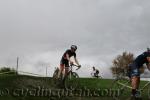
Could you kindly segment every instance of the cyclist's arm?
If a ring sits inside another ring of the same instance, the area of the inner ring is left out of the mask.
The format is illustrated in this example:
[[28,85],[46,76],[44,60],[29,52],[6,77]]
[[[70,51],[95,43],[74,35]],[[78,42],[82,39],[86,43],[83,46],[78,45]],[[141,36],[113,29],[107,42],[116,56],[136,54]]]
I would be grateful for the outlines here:
[[73,63],[70,59],[68,52],[66,55],[67,60],[71,63],[69,64],[73,64]]
[[76,57],[74,57],[75,61],[75,62],[79,67],[80,65]]

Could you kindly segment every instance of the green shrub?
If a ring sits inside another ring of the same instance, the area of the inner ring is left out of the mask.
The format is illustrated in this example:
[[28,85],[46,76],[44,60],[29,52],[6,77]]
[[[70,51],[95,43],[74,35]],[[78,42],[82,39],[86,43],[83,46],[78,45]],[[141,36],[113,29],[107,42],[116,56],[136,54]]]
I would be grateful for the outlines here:
[[12,68],[7,67],[4,67],[0,68],[0,75],[1,73],[8,74],[16,74],[16,70],[15,70]]

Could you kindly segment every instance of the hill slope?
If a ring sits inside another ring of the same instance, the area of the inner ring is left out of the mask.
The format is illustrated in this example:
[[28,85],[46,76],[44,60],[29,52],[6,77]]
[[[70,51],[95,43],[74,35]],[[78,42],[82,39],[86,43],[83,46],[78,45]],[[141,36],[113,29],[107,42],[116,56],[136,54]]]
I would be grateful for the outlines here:
[[[53,82],[51,78],[35,77],[20,75],[19,76],[13,75],[1,75],[0,78],[0,99],[3,100],[3,99],[8,100],[49,100],[53,99],[68,100],[72,99],[73,100],[79,99],[82,100],[94,99],[92,96],[87,95],[87,98],[84,94],[81,98],[79,94],[77,97],[72,97],[72,96],[68,94],[68,95],[65,96],[61,94],[61,96],[57,95],[58,93],[56,92],[61,91],[61,92],[66,90],[62,89],[61,89],[57,87],[56,86]],[[108,84],[110,80],[103,80],[103,81],[99,79],[83,78],[82,77],[79,81],[80,84],[79,85],[78,89],[84,89],[86,93],[87,88],[88,89],[92,89],[96,88],[107,87],[107,84],[104,84],[107,82]],[[97,99],[95,98],[95,100],[98,100],[98,97]],[[47,90],[46,93],[44,90]],[[51,93],[49,92],[50,90],[51,92]],[[102,85],[103,83],[103,87]],[[43,89],[43,93],[42,92]],[[68,92],[69,93],[69,89]]]
[[[38,77],[29,76],[21,75],[15,76],[17,75],[1,75],[0,78],[0,100],[100,100],[112,100],[112,98],[107,91],[111,87],[112,83],[112,80],[106,79],[87,78],[80,78],[79,81],[79,85],[77,89],[76,90],[72,89],[71,90],[67,90],[60,88],[59,88],[53,83],[52,78]],[[98,95],[98,93],[100,94],[102,95]],[[143,85],[143,82],[142,83]]]

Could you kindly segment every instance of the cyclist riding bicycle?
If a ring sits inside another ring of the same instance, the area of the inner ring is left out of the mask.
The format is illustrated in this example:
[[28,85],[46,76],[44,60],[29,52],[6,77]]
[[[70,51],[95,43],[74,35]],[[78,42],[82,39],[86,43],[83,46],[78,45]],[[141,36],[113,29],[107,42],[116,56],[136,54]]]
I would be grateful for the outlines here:
[[144,65],[142,64],[146,64],[149,71],[150,71],[150,49],[148,48],[147,47],[147,51],[146,51],[140,55],[138,56],[137,57],[133,62],[134,63],[129,64],[129,77],[131,80],[132,91],[131,94],[132,97],[136,98],[140,97],[139,92],[136,90],[139,88],[140,80],[140,70],[139,69]]
[[93,70],[91,74],[93,77],[97,77],[97,79],[99,75],[97,74],[99,74],[99,70],[97,69],[93,66],[93,68],[92,66]]
[[76,45],[71,45],[70,49],[66,50],[66,51],[63,55],[60,62],[60,69],[58,73],[58,78],[60,78],[60,75],[63,71],[65,68],[65,76],[66,76],[69,70],[69,63],[72,64],[73,64],[73,63],[70,58],[73,56],[74,56],[75,63],[76,63],[78,68],[82,67],[81,66],[78,61],[76,57],[76,53],[77,47]]

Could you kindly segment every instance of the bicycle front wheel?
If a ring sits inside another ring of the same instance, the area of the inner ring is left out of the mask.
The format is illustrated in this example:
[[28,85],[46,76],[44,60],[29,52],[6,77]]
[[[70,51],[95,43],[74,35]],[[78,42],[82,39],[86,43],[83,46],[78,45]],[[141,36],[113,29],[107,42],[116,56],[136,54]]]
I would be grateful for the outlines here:
[[73,72],[69,72],[67,76],[65,78],[65,88],[68,89],[75,89],[78,85],[79,77],[77,73]]
[[102,79],[102,77],[100,76],[97,77],[100,79]]

